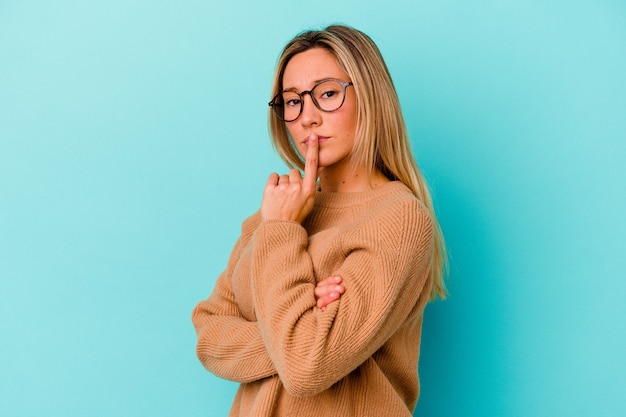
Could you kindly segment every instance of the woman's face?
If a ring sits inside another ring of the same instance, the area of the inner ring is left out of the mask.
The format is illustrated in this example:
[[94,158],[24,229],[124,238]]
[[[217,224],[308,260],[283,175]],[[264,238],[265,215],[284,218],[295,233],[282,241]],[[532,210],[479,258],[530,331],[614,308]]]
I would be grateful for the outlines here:
[[[298,118],[291,122],[286,122],[286,126],[296,148],[302,157],[306,155],[308,139],[311,134],[317,134],[319,141],[319,166],[327,168],[347,164],[354,144],[357,118],[357,102],[354,87],[350,86],[346,88],[346,96],[342,106],[333,112],[324,112],[316,107],[308,94],[303,96],[302,112]],[[339,65],[334,55],[325,49],[319,48],[314,48],[293,56],[286,66],[283,77],[283,91],[294,91],[298,93],[311,90],[319,81],[329,79],[336,79],[344,82],[351,81]]]

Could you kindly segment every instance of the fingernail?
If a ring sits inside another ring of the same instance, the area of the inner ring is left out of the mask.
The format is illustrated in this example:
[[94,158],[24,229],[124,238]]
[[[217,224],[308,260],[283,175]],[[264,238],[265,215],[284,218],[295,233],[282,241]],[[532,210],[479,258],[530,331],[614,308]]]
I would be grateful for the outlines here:
[[337,295],[337,293],[333,292],[331,292],[329,296],[332,298],[335,298]]

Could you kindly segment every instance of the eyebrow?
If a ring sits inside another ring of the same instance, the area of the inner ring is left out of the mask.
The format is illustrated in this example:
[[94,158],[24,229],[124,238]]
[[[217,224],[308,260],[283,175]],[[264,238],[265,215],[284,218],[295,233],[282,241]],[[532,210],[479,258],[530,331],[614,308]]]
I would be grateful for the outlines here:
[[[314,80],[313,86],[314,86],[322,82],[332,80],[337,80],[336,78],[330,77],[325,77],[327,78],[317,79],[319,80]],[[282,92],[295,92],[298,90],[294,87],[289,87],[291,88],[283,89]],[[306,90],[301,90],[304,91],[308,91]]]

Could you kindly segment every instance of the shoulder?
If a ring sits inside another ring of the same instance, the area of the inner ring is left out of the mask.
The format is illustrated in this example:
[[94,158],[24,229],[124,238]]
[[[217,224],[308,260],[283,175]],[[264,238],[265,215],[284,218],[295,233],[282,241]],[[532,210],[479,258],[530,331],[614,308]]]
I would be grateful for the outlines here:
[[408,187],[397,181],[395,181],[386,185],[384,190],[373,200],[370,209],[371,217],[378,221],[386,222],[390,222],[389,226],[393,228],[407,228],[411,229],[416,226],[426,226],[430,228],[432,220],[428,211],[420,200],[412,193]]
[[373,191],[372,198],[362,204],[359,209],[360,214],[358,224],[352,231],[357,234],[364,233],[371,237],[375,235],[377,244],[417,248],[415,246],[428,247],[432,242],[432,220],[430,214],[423,204],[411,191],[407,186],[395,180]]
[[375,240],[372,244],[376,251],[392,262],[395,268],[407,268],[412,271],[411,276],[429,265],[432,259],[435,243],[433,228],[433,220],[429,212],[424,205],[406,186],[397,187],[396,191],[389,193],[376,207],[371,209],[371,217],[366,224],[375,232],[370,231],[370,236],[375,236]]
[[404,245],[412,243],[422,245],[428,243],[432,240],[432,220],[429,213],[420,200],[418,200],[407,188],[407,193],[398,193],[387,199],[379,205],[376,209],[372,210],[375,216],[375,220],[383,235],[387,235],[392,240],[401,240]]

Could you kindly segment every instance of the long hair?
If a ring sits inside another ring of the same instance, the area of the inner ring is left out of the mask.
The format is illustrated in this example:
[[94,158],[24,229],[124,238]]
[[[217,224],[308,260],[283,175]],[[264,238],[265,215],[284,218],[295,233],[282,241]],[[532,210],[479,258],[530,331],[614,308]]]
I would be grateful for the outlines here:
[[[271,96],[278,94],[283,88],[282,82],[285,69],[291,58],[297,54],[313,48],[322,48],[332,53],[354,84],[357,100],[357,126],[352,157],[356,164],[368,167],[371,172],[378,168],[388,179],[400,181],[408,187],[427,209],[432,221],[434,233],[434,251],[431,263],[433,282],[430,299],[445,298],[447,294],[444,279],[447,268],[447,260],[445,242],[434,209],[428,186],[413,156],[406,127],[395,88],[386,65],[377,46],[367,35],[353,28],[339,25],[332,25],[323,30],[303,32],[290,41],[284,48],[277,64]],[[291,142],[285,123],[270,109],[269,114],[269,125],[273,143],[280,156],[288,166],[302,169],[305,163]]]

